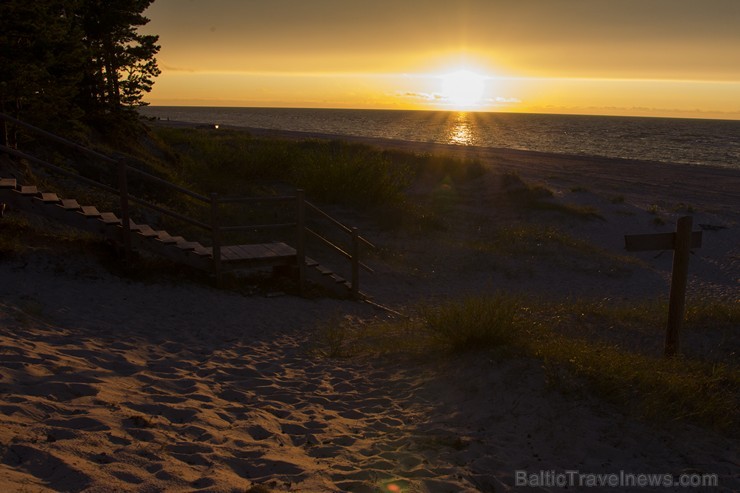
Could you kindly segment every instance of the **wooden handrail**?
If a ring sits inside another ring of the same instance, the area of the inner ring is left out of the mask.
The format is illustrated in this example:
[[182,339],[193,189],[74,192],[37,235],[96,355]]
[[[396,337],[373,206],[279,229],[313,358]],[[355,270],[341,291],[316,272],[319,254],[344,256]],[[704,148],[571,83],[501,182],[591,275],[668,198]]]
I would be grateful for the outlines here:
[[262,197],[238,196],[233,196],[231,197],[219,197],[219,203],[225,204],[230,203],[249,203],[272,202],[291,202],[296,200],[296,196],[284,196]]
[[[118,189],[109,186],[47,162],[39,158],[0,144],[0,150],[19,158],[26,159],[38,165],[49,168],[60,174],[64,175],[91,186],[108,192],[117,195],[120,193]],[[211,229],[210,225],[204,223],[152,203],[127,193],[129,201],[134,202],[145,207],[194,225],[204,229]]]
[[74,142],[51,133],[2,113],[0,113],[0,120],[4,120],[38,134],[46,138],[73,148],[79,151],[111,163],[116,163],[116,160],[110,157],[92,150]]
[[[105,161],[110,164],[118,164],[118,160],[51,133],[2,113],[0,113],[0,120],[5,120],[26,129],[31,132],[42,136],[48,139],[67,146],[95,158]],[[127,165],[127,171],[140,175],[150,180],[178,191],[197,199],[207,203],[211,201],[209,198],[160,178],[152,174],[134,167]]]
[[[347,234],[352,235],[353,230],[349,227],[340,222],[324,211],[315,205],[307,201],[305,203],[310,209],[331,222],[336,226]],[[360,235],[359,240],[360,241],[371,248],[376,249],[377,247],[369,241],[361,236]]]
[[[11,123],[50,140],[64,145],[110,164],[115,164],[118,178],[118,188],[112,187],[65,169],[36,157],[1,144],[0,149],[13,156],[24,159],[91,186],[120,196],[121,215],[124,228],[123,238],[128,251],[130,240],[130,232],[129,201],[211,232],[216,279],[220,279],[221,247],[221,234],[227,232],[273,229],[296,228],[297,234],[296,252],[301,290],[303,290],[305,274],[305,233],[311,234],[339,254],[352,262],[352,277],[351,288],[353,296],[357,297],[359,293],[359,267],[372,273],[373,269],[359,261],[359,244],[362,243],[374,249],[376,245],[359,235],[357,228],[348,227],[315,205],[305,200],[304,192],[300,190],[293,196],[252,197],[242,196],[220,196],[214,193],[208,197],[165,180],[140,169],[128,165],[125,159],[115,159],[4,114],[0,112],[0,119]],[[211,205],[211,219],[209,224],[130,195],[128,191],[128,172]],[[220,204],[289,202],[293,201],[297,204],[296,212],[297,222],[288,223],[221,226]],[[307,210],[317,214],[351,237],[351,252],[346,251],[315,231],[306,226],[306,214]]]
[[[305,228],[305,231],[313,236],[332,249],[347,259],[352,260],[353,256],[340,247],[329,240],[315,231],[309,228]],[[373,273],[375,272],[372,268],[365,264],[359,261],[359,266],[369,273]]]
[[1,150],[13,156],[30,161],[36,164],[53,170],[58,173],[74,179],[91,186],[116,194],[119,193],[117,189],[78,174],[55,165],[47,162],[41,159],[18,150],[8,147],[4,145],[0,145],[0,150]]
[[231,226],[219,227],[220,231],[225,232],[233,232],[265,229],[280,229],[295,228],[297,225],[297,223],[277,223],[275,224],[263,224],[247,225]]
[[204,203],[210,203],[210,198],[188,189],[175,184],[164,179],[158,177],[134,167],[127,166],[128,171],[139,175],[149,180],[194,198]]
[[129,194],[128,196],[130,201],[135,202],[140,205],[190,224],[205,230],[211,230],[212,226],[210,225],[184,215],[154,204]]

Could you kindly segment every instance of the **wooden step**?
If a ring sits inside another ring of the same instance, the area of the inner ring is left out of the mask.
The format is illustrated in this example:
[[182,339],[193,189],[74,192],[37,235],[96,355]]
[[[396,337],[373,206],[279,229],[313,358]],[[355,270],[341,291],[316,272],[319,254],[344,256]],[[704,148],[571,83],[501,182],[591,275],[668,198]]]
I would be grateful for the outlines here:
[[38,191],[37,187],[33,186],[22,186],[18,188],[18,192],[22,195],[29,196],[37,195]]
[[281,263],[282,262],[288,262],[292,259],[295,259],[296,251],[291,247],[283,243],[265,243],[261,244],[229,245],[221,247],[221,259],[228,261],[260,261]]
[[344,283],[346,282],[345,279],[340,276],[336,274],[333,273],[329,275],[330,280],[331,279],[338,284]]
[[105,213],[100,213],[99,218],[99,219],[107,225],[116,225],[121,224],[121,220],[113,213],[109,212],[103,212]]
[[149,226],[150,225],[143,224],[139,225],[131,226],[131,230],[136,232],[138,234],[147,238],[154,238],[158,237],[158,233]]
[[79,210],[82,208],[81,207],[78,202],[74,199],[62,199],[58,206],[64,208],[62,209],[73,211]]
[[333,271],[324,267],[320,265],[316,265],[315,267],[316,269],[321,275],[328,276],[333,274]]
[[212,248],[205,247],[201,245],[200,247],[197,247],[190,252],[194,254],[201,257],[212,257]]
[[81,206],[80,209],[79,213],[89,218],[96,218],[100,217],[101,213],[99,212],[95,206]]
[[176,242],[175,246],[180,249],[183,250],[194,250],[200,248],[204,248],[203,245],[198,242],[185,241],[181,241],[177,243]]
[[310,268],[313,268],[319,266],[319,263],[316,261],[308,257],[306,257],[305,260],[305,265]]
[[48,193],[44,192],[46,193],[40,193],[38,197],[34,198],[46,204],[53,204],[58,203],[61,201],[59,197],[54,193]]
[[178,241],[183,239],[180,237],[173,237],[166,231],[162,230],[160,231],[156,231],[157,235],[156,239],[161,242],[165,244],[174,244],[178,242]]
[[15,189],[17,185],[17,181],[15,179],[7,178],[4,178],[0,179],[0,189]]
[[272,242],[264,245],[277,256],[282,257],[292,256],[296,254],[295,249],[284,243],[280,242]]

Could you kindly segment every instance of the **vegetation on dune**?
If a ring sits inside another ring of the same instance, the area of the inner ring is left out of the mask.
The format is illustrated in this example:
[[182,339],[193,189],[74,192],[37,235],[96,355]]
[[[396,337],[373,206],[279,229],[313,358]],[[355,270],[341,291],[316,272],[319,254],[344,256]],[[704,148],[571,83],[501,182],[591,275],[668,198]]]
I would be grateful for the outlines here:
[[485,255],[493,263],[494,267],[512,277],[528,272],[533,260],[544,259],[551,265],[556,265],[573,272],[589,272],[614,277],[626,276],[632,267],[645,264],[634,257],[617,253],[595,245],[588,241],[574,236],[555,226],[538,224],[521,221],[492,226],[486,233],[473,240],[466,240],[463,244],[473,252]]
[[203,193],[215,192],[228,195],[251,195],[291,193],[297,188],[304,189],[309,199],[320,203],[347,206],[371,216],[381,226],[392,228],[426,229],[438,227],[441,223],[437,217],[445,211],[419,197],[411,199],[407,190],[421,182],[435,184],[462,184],[483,175],[486,168],[478,161],[462,160],[447,156],[421,155],[408,152],[382,150],[366,145],[337,140],[285,140],[273,138],[258,138],[239,130],[184,129],[157,126],[152,129],[151,135],[158,149],[162,149],[178,170],[177,176],[180,183]]
[[306,190],[307,194],[319,201],[363,207],[398,204],[403,201],[403,191],[411,183],[410,167],[393,163],[382,153],[368,146],[337,141],[295,141],[253,138],[247,132],[223,130],[213,132],[200,129],[177,129],[160,127],[153,132],[160,141],[178,153],[187,180],[195,188],[204,193],[216,192],[234,195],[254,193],[267,185],[282,183]]
[[579,205],[552,200],[554,195],[553,191],[541,185],[528,183],[524,182],[518,174],[512,172],[508,172],[502,175],[501,182],[502,186],[506,192],[509,199],[520,208],[530,210],[549,211],[556,212],[581,219],[588,220],[596,219],[605,220],[595,207]]
[[[418,308],[414,317],[403,320],[358,324],[350,318],[323,323],[318,329],[316,345],[321,355],[335,357],[354,357],[365,354],[405,355],[422,359],[448,352],[457,356],[468,351],[490,352],[498,357],[530,357],[541,361],[547,383],[564,392],[576,395],[595,395],[614,404],[632,415],[657,422],[687,421],[723,431],[737,429],[739,417],[730,411],[740,405],[740,370],[736,365],[687,356],[667,359],[658,354],[647,353],[630,341],[629,334],[637,330],[659,337],[662,330],[663,303],[623,304],[578,301],[544,302],[499,293],[488,297],[474,297]],[[740,324],[740,308],[735,304],[715,301],[695,300],[687,316],[687,331],[713,331],[722,333],[733,330]],[[593,317],[599,320],[590,331],[585,320]]]

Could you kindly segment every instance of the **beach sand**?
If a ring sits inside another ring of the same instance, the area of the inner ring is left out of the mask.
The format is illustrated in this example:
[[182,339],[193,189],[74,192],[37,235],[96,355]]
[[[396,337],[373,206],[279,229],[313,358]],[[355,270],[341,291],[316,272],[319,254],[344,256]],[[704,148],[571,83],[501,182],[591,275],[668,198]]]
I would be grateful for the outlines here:
[[[602,473],[717,473],[721,486],[696,491],[739,491],[738,439],[683,423],[648,424],[627,416],[613,406],[592,397],[567,395],[550,384],[541,362],[522,358],[497,359],[480,352],[426,361],[400,357],[323,358],[316,354],[317,322],[350,317],[356,324],[391,316],[366,304],[332,299],[246,296],[193,283],[148,283],[117,278],[89,259],[40,252],[0,263],[0,491],[198,491],[221,492],[246,491],[259,485],[274,491],[331,492],[423,492],[564,491],[553,486],[515,487],[516,471]],[[536,217],[616,255],[623,255],[623,234],[671,231],[690,205],[696,229],[705,224],[704,243],[691,260],[690,295],[737,301],[740,276],[740,171],[629,161],[362,139],[371,144],[420,152],[445,152],[478,158],[496,170],[517,172],[527,181],[541,183],[556,191],[554,200],[596,206],[602,218],[587,221],[548,213]],[[670,253],[646,252],[633,255],[639,262],[623,270],[608,254],[588,255],[573,251],[501,259],[470,251],[468,240],[485,239],[488,227],[495,222],[530,219],[526,212],[497,211],[495,195],[483,180],[456,191],[465,198],[447,213],[447,229],[426,236],[388,233],[360,216],[352,218],[388,253],[370,258],[378,273],[363,279],[363,289],[381,303],[403,312],[416,303],[505,290],[552,298],[579,297],[621,300],[651,299],[667,295],[671,264]],[[738,339],[716,341],[711,334],[686,334],[686,350],[732,358]],[[639,349],[660,352],[660,330]],[[626,491],[630,489],[595,487],[586,491]],[[656,486],[630,491],[674,491]]]

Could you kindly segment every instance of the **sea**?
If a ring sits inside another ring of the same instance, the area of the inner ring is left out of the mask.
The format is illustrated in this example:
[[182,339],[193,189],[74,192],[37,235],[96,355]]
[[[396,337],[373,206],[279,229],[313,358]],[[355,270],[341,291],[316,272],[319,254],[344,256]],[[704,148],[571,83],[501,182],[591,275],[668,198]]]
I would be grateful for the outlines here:
[[407,141],[539,151],[575,155],[600,156],[740,169],[740,121],[729,120],[540,114],[428,111],[282,108],[248,108],[148,106],[139,110],[143,116],[167,120],[338,135],[383,138]]

